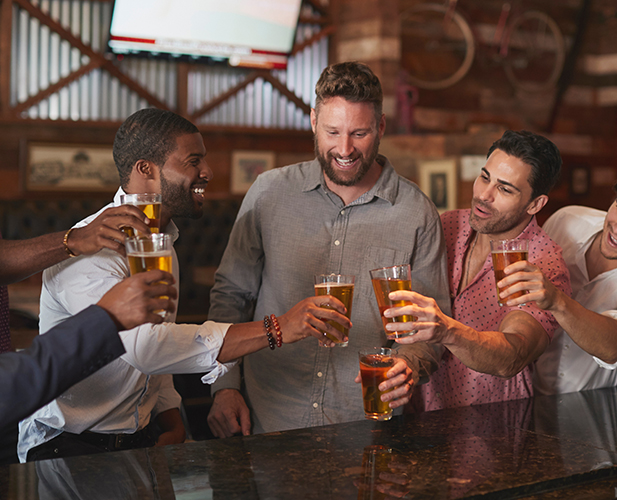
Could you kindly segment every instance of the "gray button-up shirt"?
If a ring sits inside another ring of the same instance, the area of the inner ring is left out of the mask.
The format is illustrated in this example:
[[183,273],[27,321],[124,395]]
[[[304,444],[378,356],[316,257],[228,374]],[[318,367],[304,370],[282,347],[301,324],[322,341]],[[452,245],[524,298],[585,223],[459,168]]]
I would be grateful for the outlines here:
[[[385,157],[379,156],[377,160],[382,166],[382,173],[373,188],[347,206],[326,186],[320,166],[316,160],[269,171],[259,176],[245,197],[235,223],[212,290],[209,319],[234,323],[262,319],[267,314],[281,315],[306,297],[314,295],[313,278],[314,274],[333,273],[356,275],[348,347],[320,348],[316,339],[307,339],[275,350],[265,349],[245,357],[243,367],[247,402],[252,411],[253,433],[267,432],[364,419],[361,389],[354,379],[359,369],[358,348],[388,345],[368,272],[372,269],[405,263],[411,263],[413,290],[436,299],[443,311],[449,314],[450,308],[445,244],[439,216],[434,206],[415,184],[399,176]],[[420,371],[434,369],[442,351],[428,343],[398,347],[399,354],[407,358],[413,368]],[[213,392],[225,388],[240,388],[240,373],[237,368],[218,380],[213,387]]]

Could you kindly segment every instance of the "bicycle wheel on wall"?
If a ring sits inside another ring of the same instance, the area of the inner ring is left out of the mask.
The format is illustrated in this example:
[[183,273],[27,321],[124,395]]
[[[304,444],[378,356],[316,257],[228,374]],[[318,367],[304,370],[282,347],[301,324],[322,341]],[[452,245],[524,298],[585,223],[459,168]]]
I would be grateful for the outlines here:
[[425,89],[444,89],[460,81],[468,72],[472,64],[475,53],[475,44],[473,34],[468,23],[457,11],[447,15],[448,8],[439,4],[425,3],[404,11],[400,16],[402,49],[402,67],[408,74],[409,83]]
[[547,90],[555,86],[562,72],[566,54],[564,38],[556,22],[547,14],[537,11],[528,11],[513,20],[509,30],[508,47],[504,68],[509,81],[517,88],[531,92]]

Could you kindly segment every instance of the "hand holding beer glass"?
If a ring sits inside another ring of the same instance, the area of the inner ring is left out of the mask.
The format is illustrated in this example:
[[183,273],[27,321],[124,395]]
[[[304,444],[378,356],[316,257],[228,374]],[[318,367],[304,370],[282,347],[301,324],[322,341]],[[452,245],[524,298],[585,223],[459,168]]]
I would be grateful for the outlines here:
[[[160,223],[162,202],[162,198],[160,194],[150,193],[144,193],[142,194],[124,194],[120,195],[120,202],[124,205],[133,205],[140,209],[150,220],[149,225],[151,233],[160,233]],[[130,227],[125,227],[121,229],[126,233],[128,237],[132,237],[136,236],[135,231]],[[138,236],[142,234],[139,232]]]
[[380,399],[382,395],[394,389],[391,388],[383,392],[379,390],[379,385],[388,379],[387,372],[395,365],[395,358],[392,350],[388,348],[375,347],[360,350],[359,355],[360,371],[365,418],[382,421],[391,420],[392,412],[388,401],[385,402]]
[[517,292],[503,299],[499,296],[500,290],[497,285],[505,276],[504,269],[509,265],[519,261],[528,260],[528,246],[529,240],[525,239],[512,239],[508,240],[491,240],[490,244],[491,248],[492,258],[497,290],[497,295],[499,306],[505,306],[507,301],[523,296],[527,292],[523,291]]
[[[355,278],[356,276],[335,274],[314,275],[315,296],[331,295],[341,301],[347,310],[345,317],[350,318],[352,307]],[[347,338],[350,330],[331,320],[327,322],[342,333]],[[349,341],[340,341],[331,335],[326,333],[326,337],[340,347],[346,347]],[[320,306],[323,308],[332,309],[330,306]]]
[[[139,273],[157,269],[172,273],[172,240],[171,235],[164,233],[154,233],[149,235],[130,238],[126,238],[125,245],[129,266],[131,276]],[[164,317],[165,311],[158,312]]]
[[399,331],[391,332],[386,329],[386,323],[403,322],[410,322],[415,321],[416,317],[409,315],[386,318],[383,314],[385,310],[394,307],[399,307],[413,304],[404,300],[394,301],[389,298],[390,292],[405,290],[411,291],[411,270],[409,264],[405,264],[375,269],[370,271],[374,292],[376,297],[383,325],[388,339],[395,339],[413,335],[414,331]]

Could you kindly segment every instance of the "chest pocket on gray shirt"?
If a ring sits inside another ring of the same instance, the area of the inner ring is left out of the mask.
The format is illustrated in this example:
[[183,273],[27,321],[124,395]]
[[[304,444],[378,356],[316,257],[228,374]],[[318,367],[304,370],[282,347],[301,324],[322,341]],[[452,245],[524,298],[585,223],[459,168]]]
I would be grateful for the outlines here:
[[[374,298],[374,294],[369,271],[378,268],[410,263],[411,256],[411,252],[407,252],[384,247],[370,246],[366,249],[362,267],[362,272],[360,276],[356,275],[356,287],[357,293]],[[412,270],[412,289],[413,287],[413,268]]]

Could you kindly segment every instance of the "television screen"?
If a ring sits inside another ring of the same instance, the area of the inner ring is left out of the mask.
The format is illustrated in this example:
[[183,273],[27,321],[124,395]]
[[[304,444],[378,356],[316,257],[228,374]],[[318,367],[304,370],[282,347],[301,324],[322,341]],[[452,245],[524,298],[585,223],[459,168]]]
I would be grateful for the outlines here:
[[108,43],[111,51],[117,54],[148,54],[175,57],[188,56],[192,58],[206,57],[213,60],[226,60],[233,66],[272,68],[286,68],[287,57],[292,49],[302,0],[115,0]]

